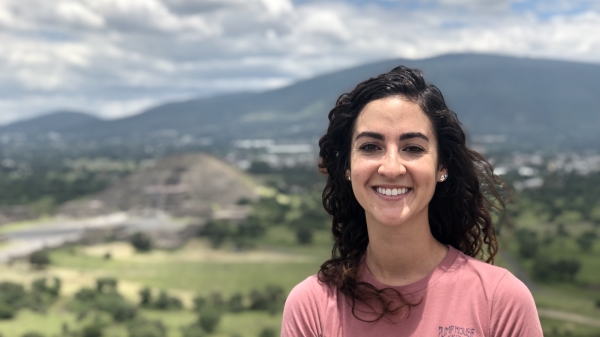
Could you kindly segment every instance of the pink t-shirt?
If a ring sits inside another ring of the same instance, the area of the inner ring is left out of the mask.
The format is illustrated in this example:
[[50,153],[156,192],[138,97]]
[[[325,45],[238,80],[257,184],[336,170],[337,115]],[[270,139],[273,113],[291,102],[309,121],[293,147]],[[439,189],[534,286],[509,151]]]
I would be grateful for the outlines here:
[[[449,246],[449,251],[443,260],[427,277],[409,285],[392,287],[400,292],[407,300],[418,304],[411,309],[409,315],[406,310],[395,316],[387,316],[374,323],[363,322],[355,318],[345,296],[334,287],[321,283],[315,274],[297,285],[291,292],[286,301],[283,315],[282,336],[287,337],[309,336],[313,337],[392,336],[453,337],[542,337],[543,335],[534,300],[526,286],[508,271],[472,258]],[[361,279],[380,289],[388,286],[377,281],[363,263],[361,271]],[[368,313],[358,315],[364,319],[373,319]]]

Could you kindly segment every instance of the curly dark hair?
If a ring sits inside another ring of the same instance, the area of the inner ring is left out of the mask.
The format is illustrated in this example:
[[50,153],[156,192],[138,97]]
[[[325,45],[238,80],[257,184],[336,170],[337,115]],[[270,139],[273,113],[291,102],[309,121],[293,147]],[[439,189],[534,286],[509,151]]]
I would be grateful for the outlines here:
[[[433,85],[426,83],[420,70],[399,66],[389,72],[362,82],[350,93],[342,94],[329,114],[329,126],[326,133],[319,141],[320,153],[319,169],[328,175],[322,198],[324,209],[333,216],[332,231],[335,241],[332,251],[332,258],[322,264],[318,276],[320,281],[333,285],[347,297],[356,318],[366,321],[355,314],[356,301],[367,303],[375,312],[377,319],[367,321],[376,321],[388,314],[394,314],[418,304],[406,301],[399,292],[392,288],[378,289],[372,285],[358,280],[359,268],[369,242],[366,223],[365,212],[355,197],[351,185],[345,178],[349,165],[351,139],[357,117],[369,102],[387,97],[398,96],[413,103],[417,103],[431,122],[438,144],[439,165],[447,169],[449,176],[443,184],[438,183],[428,208],[429,222],[432,235],[441,243],[453,247],[467,255],[492,263],[497,252],[498,245],[491,215],[492,208],[503,210],[504,204],[496,187],[502,184],[494,175],[491,164],[482,156],[466,146],[466,137],[455,113],[448,108],[440,90]],[[400,298],[400,305],[394,304],[393,297]],[[373,307],[373,299],[379,308]]]

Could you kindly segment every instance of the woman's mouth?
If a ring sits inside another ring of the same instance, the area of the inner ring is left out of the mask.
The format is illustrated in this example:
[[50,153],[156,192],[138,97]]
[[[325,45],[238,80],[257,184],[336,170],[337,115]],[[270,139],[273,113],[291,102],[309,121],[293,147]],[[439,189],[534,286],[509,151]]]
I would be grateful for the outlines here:
[[374,187],[374,189],[377,193],[388,196],[393,196],[402,195],[407,193],[412,189],[410,188],[390,188],[378,187]]

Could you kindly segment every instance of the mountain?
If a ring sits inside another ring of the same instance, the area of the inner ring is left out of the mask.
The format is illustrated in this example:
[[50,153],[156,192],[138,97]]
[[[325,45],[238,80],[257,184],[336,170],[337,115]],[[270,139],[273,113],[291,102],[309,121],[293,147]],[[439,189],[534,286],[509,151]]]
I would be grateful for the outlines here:
[[595,64],[477,54],[454,54],[419,60],[396,59],[366,65],[319,76],[280,89],[257,93],[241,93],[163,104],[128,118],[84,125],[78,128],[70,128],[70,133],[82,139],[100,139],[114,137],[143,139],[164,130],[176,130],[180,135],[187,134],[198,137],[207,137],[219,142],[230,142],[236,139],[259,138],[290,139],[313,139],[322,135],[327,126],[327,115],[339,95],[350,90],[361,81],[387,71],[400,64],[422,69],[427,80],[440,88],[448,102],[449,107],[456,112],[470,135],[503,135],[508,139],[506,146],[546,147],[550,146],[591,147],[600,143],[600,64]]
[[17,122],[1,127],[0,128],[0,132],[18,132],[29,133],[52,132],[65,133],[76,132],[80,129],[86,129],[96,127],[105,122],[103,120],[85,113],[69,111],[57,111],[39,117]]

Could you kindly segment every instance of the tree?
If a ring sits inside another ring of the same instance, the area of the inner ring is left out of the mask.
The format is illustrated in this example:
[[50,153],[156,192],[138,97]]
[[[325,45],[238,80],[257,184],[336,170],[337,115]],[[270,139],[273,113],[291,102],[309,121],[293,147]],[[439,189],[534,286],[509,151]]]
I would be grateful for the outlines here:
[[593,247],[593,245],[596,239],[596,233],[593,231],[589,231],[581,233],[581,235],[576,238],[576,242],[578,245],[581,251],[586,252],[590,252]]
[[221,310],[225,309],[226,305],[226,301],[225,300],[220,292],[213,292],[209,295],[208,299],[208,303],[209,303],[211,307]]
[[151,304],[152,300],[152,296],[151,289],[147,287],[145,287],[139,291],[139,294],[141,298],[140,302],[140,306],[145,307],[149,306]]
[[61,287],[61,280],[57,277],[53,277],[53,286],[48,286],[46,278],[41,278],[37,279],[32,282],[32,292],[43,293],[48,294],[53,297],[58,297]]
[[137,313],[137,309],[126,301],[118,294],[103,294],[96,299],[95,308],[106,312],[111,315],[113,319],[117,322],[124,322],[132,319],[136,317]]
[[167,292],[165,290],[161,290],[157,299],[153,304],[153,305],[156,309],[163,310],[174,310],[181,309],[183,306],[181,300],[178,298],[169,296]]
[[0,301],[0,320],[12,319],[14,317],[16,310],[14,307],[7,303],[3,302]]
[[206,298],[200,295],[198,295],[193,299],[194,305],[194,309],[196,312],[200,312],[206,307],[207,303],[208,302]]
[[538,280],[547,282],[552,281],[573,281],[581,266],[580,261],[573,259],[562,259],[555,261],[545,256],[539,256],[535,258],[532,268],[533,277]]
[[49,286],[46,278],[41,278],[37,279],[32,282],[31,291],[30,295],[28,297],[28,306],[33,310],[39,312],[45,312],[50,305],[55,301],[59,294],[61,286],[61,282],[59,278],[55,277],[54,276],[53,281],[51,286]]
[[568,231],[567,231],[565,226],[563,223],[559,223],[557,229],[556,234],[557,232],[557,236],[562,237],[569,237],[570,235]]
[[580,270],[581,264],[578,260],[570,259],[561,259],[556,262],[554,266],[558,275],[558,279],[562,280],[566,279],[567,280],[574,280],[575,276],[578,272]]
[[86,326],[82,329],[81,333],[81,337],[102,337],[102,328],[99,326],[95,324],[91,324],[91,325]]
[[137,232],[130,237],[130,242],[135,249],[140,252],[146,252],[151,250],[152,248],[152,241],[149,235],[143,232]]
[[272,285],[267,285],[263,292],[255,289],[251,291],[249,296],[250,300],[250,310],[256,310],[267,311],[272,314],[273,314],[281,310],[285,301],[285,293],[282,287]]
[[206,332],[210,333],[214,332],[220,321],[222,314],[221,310],[213,307],[209,307],[202,311],[200,315],[198,323]]
[[516,238],[519,245],[519,255],[526,259],[533,258],[537,254],[538,246],[537,233],[527,229],[521,229],[516,232]]
[[233,294],[229,301],[228,306],[230,312],[235,312],[233,313],[242,312],[245,308],[243,302],[243,296],[239,293]]
[[211,220],[205,224],[203,228],[199,231],[198,235],[204,237],[208,238],[213,248],[218,248],[224,243],[226,239],[231,237],[233,233],[232,226],[228,221],[222,220]]
[[298,243],[302,245],[307,245],[312,243],[313,237],[313,229],[307,226],[299,227],[296,231],[296,238]]
[[48,265],[49,265],[51,261],[50,260],[47,251],[41,250],[33,253],[29,256],[29,260],[30,264],[37,268],[43,268]]
[[260,332],[259,337],[276,337],[276,333],[274,329],[272,328],[265,328]]

